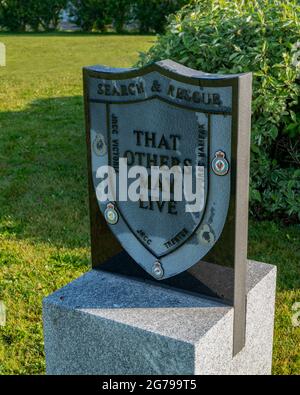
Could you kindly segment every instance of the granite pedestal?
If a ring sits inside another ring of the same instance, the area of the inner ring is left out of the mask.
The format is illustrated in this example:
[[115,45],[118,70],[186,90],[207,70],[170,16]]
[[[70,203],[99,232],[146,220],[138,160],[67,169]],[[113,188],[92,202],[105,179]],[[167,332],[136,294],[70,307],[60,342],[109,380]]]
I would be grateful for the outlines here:
[[205,375],[210,374],[271,374],[276,269],[274,266],[249,260],[247,280],[247,318],[246,344],[243,350],[233,357],[232,343],[233,323],[233,308],[207,299],[194,296],[98,270],[91,271],[44,299],[43,312],[47,374],[59,375],[66,374],[108,374],[157,374],[166,375],[189,374]]

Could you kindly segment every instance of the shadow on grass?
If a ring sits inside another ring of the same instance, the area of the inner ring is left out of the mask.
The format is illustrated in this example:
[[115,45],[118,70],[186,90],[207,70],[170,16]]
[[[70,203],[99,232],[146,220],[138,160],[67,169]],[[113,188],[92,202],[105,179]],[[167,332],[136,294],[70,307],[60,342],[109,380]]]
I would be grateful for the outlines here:
[[89,246],[89,230],[86,152],[83,107],[82,98],[78,96],[38,100],[33,102],[24,111],[16,112],[0,112],[0,234],[8,237],[13,236],[66,247],[84,247]]

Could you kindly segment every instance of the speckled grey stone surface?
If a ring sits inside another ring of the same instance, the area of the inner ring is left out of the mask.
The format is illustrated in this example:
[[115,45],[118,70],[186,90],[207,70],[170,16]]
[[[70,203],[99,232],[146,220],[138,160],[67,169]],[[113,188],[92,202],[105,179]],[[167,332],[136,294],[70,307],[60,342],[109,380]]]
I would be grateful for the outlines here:
[[246,347],[232,359],[233,309],[215,302],[111,274],[93,270],[44,299],[43,312],[47,374],[271,374],[276,267],[270,265],[249,261],[247,283],[248,291]]

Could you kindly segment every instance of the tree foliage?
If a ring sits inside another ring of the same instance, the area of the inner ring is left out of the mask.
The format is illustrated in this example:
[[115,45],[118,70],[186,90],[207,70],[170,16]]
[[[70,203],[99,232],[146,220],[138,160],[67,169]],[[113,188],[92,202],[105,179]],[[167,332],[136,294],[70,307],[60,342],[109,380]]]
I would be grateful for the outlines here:
[[160,33],[164,30],[167,20],[168,15],[174,12],[191,0],[68,0],[0,0],[0,26],[10,31],[24,31],[29,28],[35,31],[41,29],[46,30],[55,29],[58,25],[60,12],[64,9],[68,10],[73,21],[84,31],[104,31],[108,25],[112,24],[117,33],[122,33],[126,24],[133,23],[138,26],[141,33],[155,32]]
[[110,19],[108,14],[109,0],[71,0],[70,5],[71,15],[76,24],[81,27],[85,31],[89,31],[96,30],[103,31],[107,23],[109,23]]
[[27,25],[30,19],[30,13],[26,5],[26,0],[0,0],[0,25],[7,29],[11,31],[25,31]]
[[84,30],[89,31],[94,29],[103,30],[106,24],[113,23],[115,29],[118,33],[123,32],[125,23],[135,22],[139,27],[139,32],[144,33],[155,32],[162,33],[167,22],[167,17],[189,2],[191,0],[73,0],[71,3],[72,13],[75,18],[76,23]]
[[152,31],[159,33],[163,33],[167,21],[167,17],[177,11],[189,2],[188,0],[137,0],[133,2],[133,13],[134,17],[138,23],[139,27],[140,33],[148,33]]
[[36,11],[35,13],[38,17],[40,24],[44,30],[56,29],[59,23],[60,17],[60,13],[67,5],[67,0],[30,0],[37,5]]
[[1,26],[9,31],[18,32],[22,32],[29,28],[37,32],[41,28],[44,30],[56,29],[59,22],[59,15],[61,10],[65,8],[67,4],[67,0],[0,0],[0,26]]
[[121,33],[124,31],[124,27],[125,23],[130,21],[132,17],[132,10],[133,0],[110,0],[108,4],[107,11],[109,17],[112,21],[114,26],[117,33]]

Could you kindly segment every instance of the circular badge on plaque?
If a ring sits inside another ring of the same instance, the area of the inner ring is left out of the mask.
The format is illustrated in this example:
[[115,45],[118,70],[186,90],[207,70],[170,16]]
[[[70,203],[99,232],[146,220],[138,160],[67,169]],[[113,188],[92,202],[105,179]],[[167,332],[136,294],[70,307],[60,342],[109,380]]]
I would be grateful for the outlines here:
[[106,220],[109,224],[113,225],[117,223],[119,219],[119,215],[114,206],[114,204],[110,203],[108,203],[106,208],[104,212],[104,216]]
[[107,146],[103,135],[99,133],[97,133],[93,142],[93,149],[94,153],[98,156],[104,156],[107,152]]
[[229,164],[226,158],[226,153],[220,150],[215,153],[215,157],[212,162],[212,169],[216,175],[221,176],[223,176],[227,174],[229,170]]

